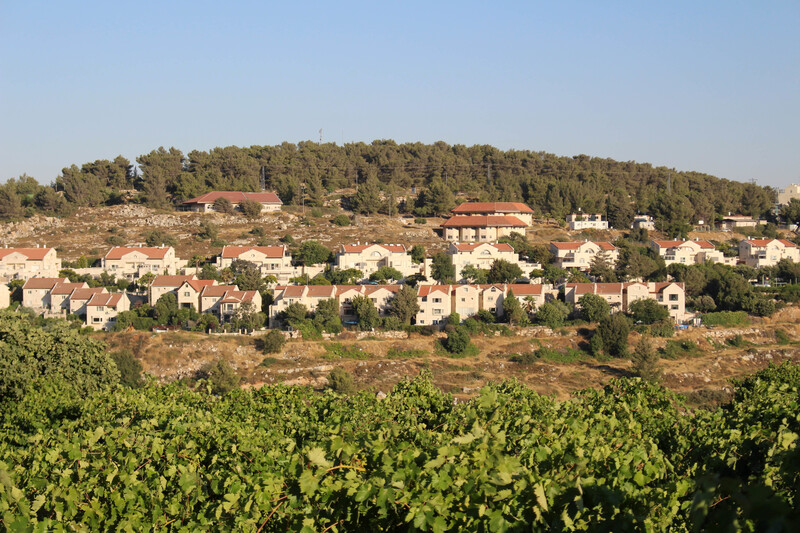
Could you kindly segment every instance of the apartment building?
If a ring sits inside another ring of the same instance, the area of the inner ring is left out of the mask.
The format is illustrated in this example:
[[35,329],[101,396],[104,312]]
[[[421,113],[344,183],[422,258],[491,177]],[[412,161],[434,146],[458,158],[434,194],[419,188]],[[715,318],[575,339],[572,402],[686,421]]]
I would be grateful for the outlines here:
[[682,323],[689,317],[685,309],[685,289],[683,283],[631,282],[633,283],[565,283],[565,301],[570,304],[577,305],[581,297],[587,294],[595,294],[604,298],[611,306],[613,312],[628,312],[630,304],[638,300],[651,299],[668,309],[671,319],[678,323]]
[[524,266],[520,263],[519,256],[509,244],[505,243],[451,243],[447,251],[450,256],[455,269],[456,279],[463,279],[462,270],[467,266],[473,266],[480,269],[490,269],[494,261],[501,259],[517,265],[521,268]]
[[177,289],[185,282],[198,279],[193,275],[157,275],[148,289],[148,304],[154,306],[160,297],[171,292],[177,296]]
[[296,275],[292,263],[292,258],[287,246],[224,246],[221,254],[217,259],[216,263],[218,268],[229,268],[235,260],[249,261],[258,267],[262,276],[274,275],[281,284],[288,283],[290,278]]
[[416,325],[438,325],[443,324],[452,312],[452,299],[451,292],[454,286],[448,285],[420,285],[418,288],[418,294],[417,301],[419,306],[419,310],[416,315],[415,320]]
[[61,261],[58,257],[54,248],[37,248],[0,248],[0,280],[26,279],[34,277],[44,278],[49,277],[57,277],[61,268]]
[[748,239],[739,241],[739,260],[752,267],[757,268],[768,266],[774,266],[783,259],[788,259],[794,262],[800,262],[800,249],[797,244],[791,241],[783,239]]
[[7,309],[10,305],[10,290],[8,285],[4,283],[0,283],[0,309]]
[[615,265],[619,257],[619,250],[612,244],[608,242],[598,242],[587,241],[583,242],[551,242],[550,251],[554,254],[556,267],[567,269],[574,268],[584,271],[588,271],[594,258],[601,254],[605,256],[608,261],[612,266]]
[[86,282],[74,283],[66,282],[57,284],[50,290],[50,305],[49,309],[52,314],[68,314],[70,306],[68,301],[75,290],[90,288]]
[[368,279],[370,275],[385,266],[398,270],[404,278],[420,272],[421,266],[413,263],[405,245],[399,244],[355,243],[357,244],[341,245],[338,249],[335,256],[335,266],[336,270],[357,269],[364,274],[364,280]]
[[123,277],[130,280],[135,280],[147,273],[174,275],[177,270],[177,263],[174,249],[170,247],[115,247],[109,250],[102,260],[102,268],[107,272],[115,275],[119,278]]
[[478,215],[466,216],[460,215],[451,217],[441,225],[444,239],[449,241],[460,242],[496,242],[502,237],[507,236],[514,232],[523,232],[528,225],[517,217],[508,215]]
[[700,264],[709,261],[725,264],[736,264],[735,258],[726,258],[722,252],[717,250],[713,244],[706,240],[653,240],[650,247],[660,255],[664,260],[667,266],[674,263],[690,265],[693,264]]
[[385,316],[388,312],[390,303],[399,290],[402,285],[357,285],[353,286],[336,286],[338,302],[340,306],[340,314],[344,323],[353,322],[356,318],[352,305],[353,298],[357,296],[363,296],[369,298],[373,303],[381,316]]
[[96,330],[103,329],[107,331],[113,328],[116,322],[118,313],[124,311],[130,310],[130,301],[126,293],[95,293],[86,304],[86,325]]
[[517,202],[465,202],[450,211],[455,215],[476,216],[494,215],[499,216],[513,216],[530,226],[533,222],[534,211],[529,207],[523,203]]
[[592,229],[605,230],[609,229],[608,223],[601,214],[594,214],[579,213],[567,215],[566,220],[570,230],[577,230]]
[[199,312],[200,308],[200,295],[205,287],[217,285],[216,280],[205,280],[192,279],[184,281],[176,290],[178,308],[190,308]]
[[796,184],[792,184],[779,191],[777,196],[777,200],[778,204],[784,205],[789,203],[793,199],[800,199],[800,185]]
[[209,285],[202,288],[199,299],[201,313],[211,313],[219,317],[221,322],[227,320],[246,304],[250,305],[253,311],[260,312],[262,305],[262,299],[261,294],[257,291],[240,291],[236,285]]
[[270,306],[269,315],[269,321],[270,327],[279,327],[278,315],[285,310],[290,305],[296,303],[304,305],[311,313],[315,312],[320,302],[324,300],[333,299],[337,299],[337,287],[329,285],[310,286],[308,285],[278,285],[273,292],[273,302]]
[[652,216],[644,214],[634,216],[632,227],[634,229],[645,229],[649,231],[655,230],[655,222]]
[[96,287],[92,288],[79,288],[72,291],[67,300],[68,308],[68,313],[86,317],[87,312],[86,307],[89,301],[97,294],[107,294],[108,292],[105,287]]
[[218,199],[223,198],[227,199],[236,210],[244,200],[249,200],[258,202],[262,204],[262,212],[271,212],[280,211],[282,202],[276,194],[267,192],[250,192],[228,191],[213,191],[191,199],[184,202],[183,207],[188,210],[199,212],[215,212],[214,204]]
[[57,285],[67,283],[67,278],[41,277],[28,278],[22,288],[22,306],[39,311],[49,310],[51,307],[51,292]]

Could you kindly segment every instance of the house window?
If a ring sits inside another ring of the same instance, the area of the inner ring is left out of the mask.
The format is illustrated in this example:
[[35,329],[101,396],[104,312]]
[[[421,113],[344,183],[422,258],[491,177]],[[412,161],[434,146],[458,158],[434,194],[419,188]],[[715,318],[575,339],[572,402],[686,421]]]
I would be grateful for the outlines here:
[[422,325],[426,322],[423,320],[419,320],[419,324]]
[[443,310],[441,309],[434,309],[433,312],[434,315],[441,315],[443,314]]
[[441,298],[434,298],[433,301],[433,303],[441,303]]
[[496,313],[496,307],[492,307],[491,309],[490,307],[490,311],[493,313]]
[[678,294],[670,294],[669,297],[669,301],[678,301],[679,299]]
[[101,317],[93,317],[92,320],[93,323],[101,323],[102,319]]
[[679,306],[677,305],[672,305],[671,308],[673,310],[678,310]]
[[461,302],[466,302],[466,298],[461,298]]
[[104,311],[104,306],[98,306],[97,310],[101,312]]
[[190,295],[190,292],[184,292],[184,296],[187,297],[191,296]]

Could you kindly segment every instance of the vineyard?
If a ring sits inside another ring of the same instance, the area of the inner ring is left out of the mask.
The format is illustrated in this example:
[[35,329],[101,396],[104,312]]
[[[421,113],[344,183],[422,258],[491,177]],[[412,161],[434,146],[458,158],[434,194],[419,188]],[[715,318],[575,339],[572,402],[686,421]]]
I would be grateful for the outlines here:
[[108,389],[81,395],[44,383],[3,408],[0,441],[0,529],[15,531],[99,530],[252,531],[523,531],[532,530],[670,531],[787,530],[800,519],[800,457],[797,440],[800,429],[800,367],[786,364],[767,369],[739,383],[733,403],[715,411],[689,412],[672,392],[634,379],[614,381],[602,390],[585,390],[569,401],[557,402],[511,381],[488,386],[474,399],[460,404],[432,385],[428,374],[402,382],[383,400],[368,392],[348,397],[298,387],[272,386],[255,391],[238,390],[222,397],[176,385]]

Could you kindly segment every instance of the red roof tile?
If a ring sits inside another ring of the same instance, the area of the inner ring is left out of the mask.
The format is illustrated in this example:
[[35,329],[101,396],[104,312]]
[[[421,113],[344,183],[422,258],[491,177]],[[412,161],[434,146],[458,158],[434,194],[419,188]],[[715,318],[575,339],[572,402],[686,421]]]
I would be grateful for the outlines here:
[[215,280],[187,280],[180,286],[182,287],[185,283],[192,287],[195,291],[200,292],[203,288],[207,286],[211,286],[215,284]]
[[161,287],[178,287],[184,283],[191,280],[196,277],[193,275],[157,275],[150,286]]
[[67,283],[67,278],[44,278],[46,277],[39,278],[36,277],[27,279],[22,289],[51,289],[57,285],[61,283]]
[[70,300],[88,300],[96,294],[108,292],[105,287],[95,287],[93,288],[79,288],[74,290],[70,296]]
[[[560,250],[575,250],[579,248],[587,242],[551,242],[551,245]],[[614,245],[608,242],[604,241],[595,242],[591,241],[587,241],[591,242],[603,250],[612,251],[617,249]]]
[[132,252],[138,252],[143,254],[150,259],[163,259],[166,255],[168,251],[172,249],[171,247],[122,247],[114,247],[106,254],[105,259],[109,259],[114,260],[123,258],[126,255]]
[[123,293],[97,293],[88,301],[87,306],[101,306],[116,307],[119,303],[123,296]]
[[487,216],[455,216],[450,218],[440,226],[445,227],[527,227],[527,224],[523,222],[516,217],[512,216],[499,216],[489,215]]
[[432,294],[437,292],[442,293],[449,296],[451,289],[451,285],[420,285],[418,288],[418,297],[426,297]]
[[235,285],[210,285],[205,287],[204,287],[201,293],[200,297],[223,297],[227,291],[235,291],[239,288]]
[[256,201],[265,204],[275,204],[282,205],[282,202],[276,194],[267,192],[251,192],[229,191],[213,191],[186,201],[183,204],[213,204],[218,198],[225,198],[234,204],[238,204],[247,199]]
[[376,246],[392,253],[406,253],[407,251],[405,245],[401,244],[380,244],[374,243],[372,244],[366,243],[364,244],[358,244],[342,245],[341,250],[342,248],[343,253],[360,253],[370,247]]
[[460,252],[472,252],[477,248],[483,246],[490,246],[496,249],[501,252],[513,252],[514,250],[510,244],[506,243],[455,243],[453,246]]
[[465,202],[453,209],[452,212],[457,214],[468,213],[535,213],[532,209],[523,203],[517,202]]
[[79,289],[86,288],[89,286],[85,283],[82,282],[78,283],[60,283],[55,286],[51,291],[51,295],[67,295],[71,294],[74,290]]
[[237,258],[244,253],[253,250],[258,252],[270,258],[280,258],[284,256],[286,251],[286,247],[282,245],[277,246],[224,246],[221,255],[224,258]]
[[712,249],[715,247],[709,241],[705,240],[697,240],[693,241],[683,240],[654,240],[653,242],[661,248],[676,248],[689,243],[693,243],[697,244],[700,248],[705,249]]
[[42,260],[53,248],[0,248],[0,259],[1,259],[16,252],[27,257],[27,260]]

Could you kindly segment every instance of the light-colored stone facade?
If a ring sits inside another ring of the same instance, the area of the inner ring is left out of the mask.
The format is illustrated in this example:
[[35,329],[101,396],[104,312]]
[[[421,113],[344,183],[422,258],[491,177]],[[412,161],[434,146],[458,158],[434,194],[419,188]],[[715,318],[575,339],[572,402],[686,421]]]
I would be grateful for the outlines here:
[[28,279],[34,277],[57,277],[61,268],[61,261],[58,257],[54,248],[0,248],[0,281],[18,279]]
[[22,305],[39,312],[44,311],[49,311],[51,307],[51,290],[60,284],[67,283],[67,278],[29,278],[22,287]]
[[628,312],[630,304],[640,299],[653,299],[668,310],[671,318],[674,322],[681,323],[689,318],[685,308],[685,291],[683,283],[659,283],[651,282],[645,283],[634,282],[630,283],[566,283],[565,288],[565,302],[579,306],[579,299],[586,294],[595,294],[604,298],[611,306],[613,312]]
[[608,242],[598,242],[586,241],[584,242],[551,242],[550,247],[551,254],[553,253],[556,266],[564,269],[575,268],[582,271],[589,271],[593,260],[599,255],[603,255],[612,267],[615,265],[619,257],[619,250],[615,246]]
[[117,316],[119,312],[130,310],[130,301],[126,293],[99,293],[94,295],[86,305],[86,325],[96,330],[103,329],[107,331],[113,328],[116,323]]
[[497,216],[511,216],[515,217],[528,225],[533,224],[533,219],[534,211],[529,207],[523,203],[517,202],[465,202],[450,211],[455,215],[478,216],[494,215]]
[[247,199],[258,202],[262,204],[262,213],[280,211],[282,204],[281,200],[274,193],[262,192],[217,191],[213,191],[189,200],[183,203],[184,208],[193,211],[206,213],[215,211],[214,206],[215,201],[220,198],[225,198],[230,201],[233,208],[237,209],[242,202]]
[[4,309],[10,307],[10,290],[8,285],[4,283],[0,283],[0,309]]
[[133,280],[137,279],[147,273],[171,275],[175,275],[177,270],[177,263],[174,249],[170,247],[115,247],[110,250],[102,260],[102,266],[105,271],[118,277]]
[[217,260],[217,267],[221,269],[230,267],[234,261],[239,260],[251,262],[259,268],[262,276],[272,275],[277,278],[277,283],[282,284],[288,283],[290,278],[297,274],[292,265],[292,258],[287,246],[225,246]]
[[336,270],[357,269],[363,273],[363,281],[368,280],[369,276],[384,266],[396,269],[403,275],[403,280],[407,277],[420,272],[421,266],[413,262],[405,246],[401,244],[381,244],[358,243],[347,245],[341,245],[335,255],[335,266]]
[[777,196],[777,200],[779,204],[784,205],[789,203],[793,199],[800,199],[800,184],[791,184],[779,192]]
[[694,264],[701,264],[707,261],[725,264],[735,264],[736,258],[726,258],[722,252],[715,249],[714,245],[708,241],[704,240],[653,240],[650,247],[660,255],[664,260],[667,265],[676,263],[689,265]]
[[571,214],[566,217],[567,222],[570,230],[577,230],[592,229],[605,230],[609,229],[608,223],[601,214],[593,214],[580,213],[576,214]]
[[455,242],[497,242],[502,237],[507,236],[514,232],[524,232],[528,224],[513,216],[453,216],[441,225],[444,239]]
[[757,268],[775,265],[783,259],[788,259],[794,262],[800,262],[800,248],[793,242],[783,239],[751,239],[739,241],[739,257],[740,261],[754,268]]

